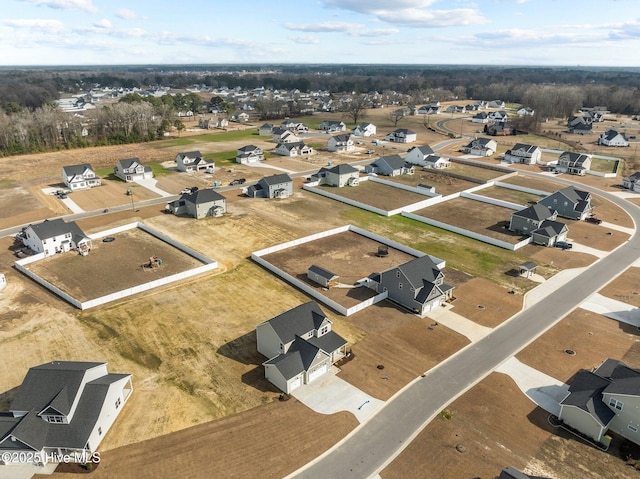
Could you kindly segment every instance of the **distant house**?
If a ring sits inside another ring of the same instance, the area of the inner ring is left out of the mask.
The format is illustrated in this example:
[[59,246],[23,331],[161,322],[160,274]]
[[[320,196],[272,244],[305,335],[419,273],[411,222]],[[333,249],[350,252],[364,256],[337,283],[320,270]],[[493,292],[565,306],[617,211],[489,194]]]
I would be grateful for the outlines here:
[[425,105],[418,108],[416,114],[423,115],[429,115],[440,114],[441,110],[441,106],[439,104],[437,105],[431,104],[429,105]]
[[390,133],[385,136],[385,140],[387,141],[399,143],[409,143],[417,141],[417,134],[411,130],[403,128],[400,129],[397,129]]
[[539,201],[540,204],[557,211],[558,216],[571,219],[579,220],[583,220],[590,215],[593,208],[591,204],[591,195],[588,191],[579,190],[571,186],[569,186],[551,194]]
[[493,155],[496,151],[497,147],[497,143],[495,140],[486,138],[476,138],[468,144],[461,149],[462,152],[473,155],[478,156],[489,156]]
[[640,172],[636,172],[623,178],[622,185],[624,188],[631,190],[635,192],[640,192]]
[[248,145],[237,149],[236,162],[242,164],[254,164],[264,160],[264,154],[262,148],[258,147],[254,145]]
[[77,250],[82,254],[88,253],[91,248],[91,241],[87,235],[82,231],[74,221],[66,223],[61,217],[56,219],[46,220],[40,223],[31,224],[24,228],[16,237],[27,247],[36,253],[44,253],[46,256],[73,250]]
[[293,181],[288,174],[277,174],[260,179],[255,185],[247,186],[246,193],[247,196],[255,198],[267,198],[271,199],[276,198],[285,198],[291,196],[293,193]]
[[522,117],[523,116],[533,116],[535,112],[534,110],[528,107],[520,107],[516,112],[517,115]]
[[230,119],[234,122],[240,123],[244,123],[248,121],[250,117],[251,116],[247,113],[243,111],[237,110],[237,111],[233,113]]
[[477,113],[471,118],[471,122],[484,124],[489,122],[489,117],[487,113],[483,111]]
[[339,134],[341,135],[336,135],[329,138],[327,147],[328,151],[333,152],[344,152],[353,151],[355,148],[354,142],[351,134]]
[[96,175],[90,164],[86,163],[77,165],[65,166],[62,169],[62,179],[65,185],[72,191],[92,188],[92,187],[101,185],[101,180]]
[[179,153],[176,157],[176,163],[178,171],[183,172],[193,172],[213,170],[214,166],[214,160],[205,160],[199,150]]
[[453,287],[444,283],[444,274],[430,256],[426,255],[389,269],[380,273],[376,273],[370,276],[371,286],[379,293],[387,292],[388,299],[423,316],[427,313],[437,308],[445,301],[451,298]]
[[383,156],[377,159],[373,162],[365,167],[365,173],[371,173],[389,176],[396,176],[406,174],[414,174],[414,168],[412,164],[405,161],[403,158],[396,154],[394,155]]
[[506,112],[501,110],[497,111],[487,113],[487,118],[491,121],[504,123],[508,120],[508,116]]
[[591,155],[584,154],[573,152],[563,152],[559,157],[555,169],[557,172],[583,176],[591,166]]
[[258,134],[261,136],[271,136],[273,132],[274,126],[274,125],[270,123],[266,123],[264,124],[258,128]]
[[336,132],[346,131],[346,126],[344,122],[339,120],[326,120],[319,124],[319,130],[324,131],[329,133]]
[[353,129],[352,134],[358,137],[368,137],[376,135],[377,131],[376,126],[371,123],[364,122],[359,124]]
[[592,123],[590,117],[583,117],[573,116],[568,119],[567,126],[567,132],[573,134],[590,134],[592,131]]
[[286,156],[307,156],[313,154],[313,148],[304,144],[304,142],[300,141],[299,142],[285,143],[281,143],[276,146],[275,153],[279,155]]
[[135,181],[153,178],[152,168],[143,166],[138,158],[129,158],[125,159],[119,160],[114,168],[114,172],[115,176],[127,182],[133,182]]
[[561,401],[559,419],[563,423],[599,443],[608,445],[611,440],[606,437],[607,431],[612,431],[636,444],[640,444],[640,370],[631,368],[620,361],[612,359],[607,359],[598,367],[592,371],[581,369],[569,382],[569,394]]
[[556,221],[557,216],[557,212],[544,205],[537,204],[519,211],[512,213],[509,229],[519,234],[526,234],[531,236],[533,243],[545,246],[553,246],[556,242],[566,240],[568,229],[566,224]]
[[[62,462],[64,456],[67,462],[89,463],[97,449],[129,399],[133,390],[130,374],[108,373],[106,363],[97,362],[54,361],[30,368],[16,394],[7,413],[0,413],[0,457],[4,457],[6,453],[26,458],[15,462],[25,462],[41,466],[49,462]],[[0,466],[5,469],[11,465]],[[55,456],[61,457],[56,461]]]
[[179,199],[171,202],[167,205],[167,209],[172,213],[176,215],[187,215],[197,219],[208,217],[218,217],[226,213],[226,198],[212,189],[200,189],[192,193],[181,195]]
[[272,137],[273,141],[279,144],[286,143],[296,143],[300,142],[300,138],[289,130],[278,128],[274,128],[272,132]]
[[610,128],[601,134],[597,142],[602,145],[616,147],[626,147],[630,145],[625,135],[612,128]]
[[290,131],[296,134],[309,132],[309,128],[305,124],[295,120],[284,120],[281,124],[279,128]]
[[491,101],[488,101],[486,105],[487,108],[489,108],[504,109],[506,106],[505,102],[501,100],[495,100]]
[[332,323],[315,301],[310,301],[259,324],[256,328],[257,351],[269,359],[263,363],[266,378],[282,391],[288,394],[303,385],[313,382],[329,371],[332,364],[345,356],[347,341],[332,330]]
[[446,113],[464,113],[465,111],[465,107],[460,105],[449,105],[445,110]]
[[323,287],[328,288],[336,285],[337,283],[339,275],[331,272],[315,264],[308,268],[307,274],[307,278],[317,284]]
[[512,163],[529,164],[529,165],[538,163],[541,159],[541,151],[539,147],[532,145],[518,143],[510,149],[506,151],[504,157],[505,161]]
[[492,124],[485,125],[483,130],[485,134],[492,136],[502,136],[515,135],[517,131],[505,122],[497,121]]
[[359,178],[360,174],[359,170],[346,163],[334,166],[330,168],[322,167],[314,177],[318,179],[319,184],[325,184],[331,186],[341,187],[348,186],[355,186],[359,184]]

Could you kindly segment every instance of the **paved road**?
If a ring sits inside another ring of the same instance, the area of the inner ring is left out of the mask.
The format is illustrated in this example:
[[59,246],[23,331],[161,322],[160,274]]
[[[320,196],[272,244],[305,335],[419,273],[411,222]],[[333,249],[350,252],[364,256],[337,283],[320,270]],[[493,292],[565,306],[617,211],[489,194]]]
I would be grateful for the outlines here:
[[[623,271],[640,256],[640,237],[636,233],[630,240],[604,259],[595,263],[583,273],[548,296],[545,301],[539,302],[525,310],[479,341],[469,346],[428,372],[424,378],[420,378],[395,397],[370,420],[357,429],[336,447],[293,477],[300,478],[368,478],[378,473],[400,453],[425,426],[447,405],[489,374],[502,362],[515,354],[555,324],[589,296],[600,289]],[[640,226],[640,209],[621,199],[580,184],[581,189],[597,192],[624,208],[633,218],[636,224]]]

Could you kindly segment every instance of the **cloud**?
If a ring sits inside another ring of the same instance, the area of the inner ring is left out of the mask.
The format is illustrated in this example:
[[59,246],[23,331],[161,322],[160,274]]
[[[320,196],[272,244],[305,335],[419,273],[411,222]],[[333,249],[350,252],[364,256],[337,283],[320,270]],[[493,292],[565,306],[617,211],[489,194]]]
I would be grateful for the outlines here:
[[65,10],[74,9],[85,11],[89,13],[97,13],[98,9],[92,4],[92,0],[20,0],[23,2],[33,4],[39,6],[44,6],[56,9],[61,9]]
[[342,22],[320,22],[322,23],[306,24],[294,24],[288,23],[284,25],[288,30],[319,33],[327,33],[334,32],[345,33],[352,36],[361,36],[365,37],[391,35],[399,32],[396,28],[380,29],[368,29],[365,25],[361,24]]
[[366,2],[359,0],[321,0],[326,7],[341,9],[374,16],[381,21],[396,25],[414,28],[433,28],[453,26],[464,26],[488,23],[487,19],[475,8],[463,8],[447,10],[437,10],[428,8],[438,0],[398,0],[393,3],[393,8],[389,8],[389,0],[373,0]]
[[117,10],[115,15],[119,18],[126,20],[131,20],[143,18],[134,11],[129,9],[123,8]]
[[107,19],[103,19],[93,23],[94,27],[99,28],[106,29],[110,29],[113,27],[112,26],[111,22]]
[[609,34],[609,38],[616,40],[627,39],[633,39],[640,38],[640,20],[636,20],[630,22],[624,23],[613,28],[613,30]]
[[59,33],[65,30],[64,24],[58,20],[46,19],[7,19],[2,22],[8,26],[16,28],[21,28],[39,31],[43,31],[49,33]]
[[318,39],[316,37],[309,35],[302,35],[304,36],[300,36],[292,37],[291,40],[298,44],[316,44],[320,43]]

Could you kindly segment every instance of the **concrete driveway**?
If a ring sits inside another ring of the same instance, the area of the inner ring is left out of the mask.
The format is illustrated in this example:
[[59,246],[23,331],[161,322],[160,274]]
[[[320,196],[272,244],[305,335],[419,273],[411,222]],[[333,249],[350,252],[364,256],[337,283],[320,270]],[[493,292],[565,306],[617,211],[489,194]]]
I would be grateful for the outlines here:
[[613,299],[604,296],[596,292],[584,302],[580,304],[580,308],[603,315],[611,319],[628,324],[633,326],[640,327],[640,309],[632,305]]
[[331,371],[312,383],[304,385],[296,389],[292,394],[296,398],[308,407],[316,412],[323,414],[333,414],[342,411],[351,412],[361,424],[364,421],[382,406],[384,402],[369,395],[336,376],[338,371],[337,367],[332,367]]
[[135,184],[136,183],[158,194],[162,197],[169,197],[174,195],[165,191],[161,189],[156,186],[157,180],[151,178],[149,179],[143,179],[135,180]]
[[471,342],[475,342],[481,339],[491,332],[491,328],[480,325],[456,313],[452,312],[450,306],[448,305],[445,307],[440,307],[435,310],[428,313],[427,317],[434,320],[452,330],[467,337]]
[[0,466],[0,477],[3,479],[31,479],[36,474],[51,475],[55,470],[58,465],[56,462],[52,464],[48,464],[42,467],[28,464],[20,464],[4,465]]

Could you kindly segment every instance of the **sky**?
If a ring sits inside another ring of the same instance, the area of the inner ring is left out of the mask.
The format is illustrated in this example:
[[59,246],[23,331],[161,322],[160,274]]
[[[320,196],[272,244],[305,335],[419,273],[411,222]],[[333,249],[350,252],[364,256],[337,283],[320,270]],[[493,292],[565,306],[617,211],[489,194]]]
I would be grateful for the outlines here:
[[448,64],[606,66],[640,66],[640,0],[274,0],[186,0],[3,0],[0,21],[0,65],[110,65],[137,64],[313,63]]

